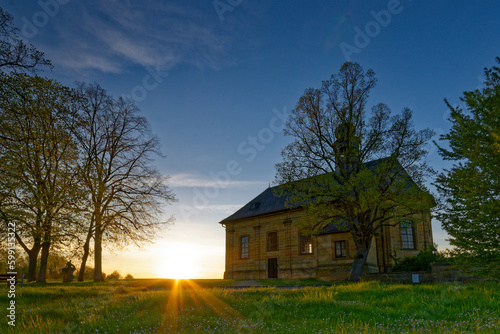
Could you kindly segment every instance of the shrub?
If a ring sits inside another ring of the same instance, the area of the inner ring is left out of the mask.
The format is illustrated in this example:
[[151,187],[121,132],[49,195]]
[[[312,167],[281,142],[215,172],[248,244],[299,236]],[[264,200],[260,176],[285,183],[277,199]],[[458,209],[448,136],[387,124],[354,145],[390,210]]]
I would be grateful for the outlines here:
[[431,267],[430,264],[435,261],[435,258],[431,248],[427,248],[419,252],[417,256],[401,259],[396,257],[396,254],[392,256],[396,263],[393,268],[393,272],[400,272],[423,271],[430,271]]
[[107,278],[108,279],[114,280],[118,280],[122,277],[121,276],[118,271],[115,270],[115,271],[108,275]]

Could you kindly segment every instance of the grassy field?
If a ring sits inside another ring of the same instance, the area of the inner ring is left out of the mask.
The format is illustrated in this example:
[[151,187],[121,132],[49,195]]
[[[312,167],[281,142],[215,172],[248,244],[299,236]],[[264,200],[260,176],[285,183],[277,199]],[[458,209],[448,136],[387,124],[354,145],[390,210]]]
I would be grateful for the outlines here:
[[[168,280],[135,280],[100,283],[55,283],[43,285],[31,284],[16,288],[16,330],[7,325],[6,308],[9,302],[6,285],[2,284],[0,299],[1,310],[0,332],[5,333],[240,333],[500,333],[500,290],[498,284],[452,284],[416,285],[384,284],[372,282],[353,284],[339,284],[329,287],[305,287],[300,289],[256,288],[235,290],[224,288],[233,281],[211,280],[178,281]],[[295,285],[299,282],[278,282],[274,283]]]

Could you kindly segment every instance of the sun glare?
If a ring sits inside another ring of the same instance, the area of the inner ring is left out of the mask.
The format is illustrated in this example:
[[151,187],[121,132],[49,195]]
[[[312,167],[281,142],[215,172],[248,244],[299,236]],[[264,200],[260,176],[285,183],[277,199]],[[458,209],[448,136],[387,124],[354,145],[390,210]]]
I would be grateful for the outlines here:
[[175,245],[171,245],[165,249],[167,255],[163,259],[162,263],[158,266],[157,273],[157,277],[162,278],[183,279],[196,278],[199,273],[197,264],[196,263],[198,253],[194,245],[176,243]]

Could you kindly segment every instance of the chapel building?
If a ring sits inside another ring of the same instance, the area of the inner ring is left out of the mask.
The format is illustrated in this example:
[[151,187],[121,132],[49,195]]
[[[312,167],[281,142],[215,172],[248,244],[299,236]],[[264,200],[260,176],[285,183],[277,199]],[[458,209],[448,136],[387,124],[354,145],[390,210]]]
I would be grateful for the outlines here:
[[[313,278],[326,281],[345,280],[350,276],[351,265],[356,252],[355,243],[349,230],[338,223],[327,225],[318,235],[302,235],[297,222],[303,213],[302,207],[286,208],[287,195],[276,196],[277,187],[269,187],[235,213],[220,222],[226,231],[225,279],[266,279],[270,278],[293,279]],[[422,213],[420,219],[401,221],[395,226],[384,226],[378,236],[373,238],[363,275],[367,273],[389,273],[395,264],[393,256],[400,258],[416,256],[420,250],[433,245],[430,209],[426,212]],[[378,162],[375,161],[367,164],[369,168]]]

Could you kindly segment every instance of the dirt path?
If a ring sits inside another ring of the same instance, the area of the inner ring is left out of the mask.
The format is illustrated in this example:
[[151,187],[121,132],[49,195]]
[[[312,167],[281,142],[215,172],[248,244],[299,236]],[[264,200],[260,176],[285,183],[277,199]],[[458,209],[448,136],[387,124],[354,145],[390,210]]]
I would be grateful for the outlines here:
[[241,281],[235,281],[234,284],[235,287],[262,287],[263,285],[258,282],[254,280],[245,280]]

